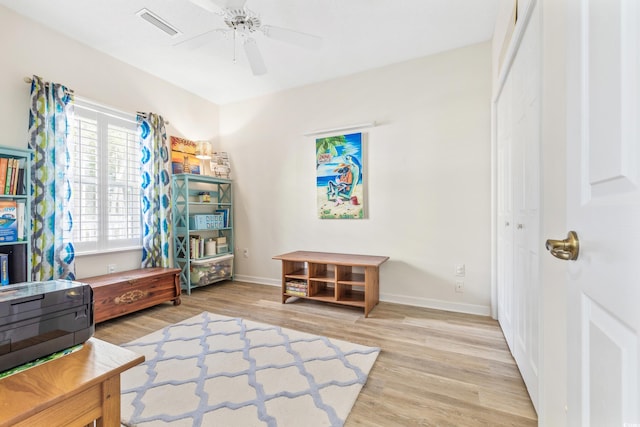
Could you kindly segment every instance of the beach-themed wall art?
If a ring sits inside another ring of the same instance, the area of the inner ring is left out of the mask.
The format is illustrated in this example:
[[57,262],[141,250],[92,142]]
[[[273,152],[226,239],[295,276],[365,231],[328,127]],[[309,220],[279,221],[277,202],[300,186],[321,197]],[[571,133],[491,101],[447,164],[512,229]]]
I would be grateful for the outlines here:
[[172,171],[173,174],[185,173],[200,174],[200,160],[196,156],[196,142],[178,137],[172,136],[170,137],[171,147]]
[[364,219],[364,197],[365,193],[363,179],[363,133],[354,133],[350,134],[325,137],[316,139],[317,198],[318,214],[319,219]]

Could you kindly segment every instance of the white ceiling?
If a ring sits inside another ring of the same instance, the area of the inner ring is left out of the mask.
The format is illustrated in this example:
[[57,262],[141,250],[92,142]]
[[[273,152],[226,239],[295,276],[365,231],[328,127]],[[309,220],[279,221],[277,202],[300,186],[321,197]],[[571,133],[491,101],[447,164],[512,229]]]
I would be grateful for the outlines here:
[[[489,40],[492,36],[499,0],[247,0],[246,7],[257,13],[264,24],[282,27],[323,37],[321,50],[308,50],[254,33],[268,71],[265,75],[254,76],[240,46],[237,53],[238,61],[233,63],[233,41],[224,37],[192,51],[175,44],[215,28],[226,28],[221,15],[206,11],[188,0],[0,0],[0,4],[94,48],[218,104],[223,104],[350,74]],[[150,10],[179,30],[181,34],[172,38],[135,14],[143,8]]]

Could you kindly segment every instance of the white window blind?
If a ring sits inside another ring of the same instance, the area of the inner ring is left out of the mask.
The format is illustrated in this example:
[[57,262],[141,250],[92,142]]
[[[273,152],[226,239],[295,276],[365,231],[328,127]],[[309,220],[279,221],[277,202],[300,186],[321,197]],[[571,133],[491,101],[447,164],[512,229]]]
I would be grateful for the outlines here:
[[141,190],[140,151],[135,116],[116,111],[81,100],[76,100],[71,154],[72,183],[73,199],[72,208],[74,227],[74,243],[77,253],[87,253],[141,247],[141,223],[140,194]]

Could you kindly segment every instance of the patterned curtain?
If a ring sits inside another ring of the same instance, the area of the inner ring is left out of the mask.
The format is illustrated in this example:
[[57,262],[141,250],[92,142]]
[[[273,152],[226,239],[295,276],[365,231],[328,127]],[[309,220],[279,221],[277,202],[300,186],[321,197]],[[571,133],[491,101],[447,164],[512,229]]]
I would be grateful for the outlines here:
[[29,131],[29,147],[34,150],[31,173],[32,214],[32,280],[39,281],[58,279],[75,280],[75,255],[72,240],[72,229],[73,223],[70,208],[71,195],[70,156],[68,149],[70,134],[70,123],[72,119],[74,100],[73,92],[61,84],[46,83],[39,77],[33,76],[31,85]]
[[159,115],[151,113],[149,114],[139,114],[137,118],[142,154],[141,166],[142,178],[142,200],[143,234],[142,268],[153,267],[171,267],[169,254],[171,233],[170,234],[171,214],[171,186],[170,179],[171,163],[165,128],[164,119]]

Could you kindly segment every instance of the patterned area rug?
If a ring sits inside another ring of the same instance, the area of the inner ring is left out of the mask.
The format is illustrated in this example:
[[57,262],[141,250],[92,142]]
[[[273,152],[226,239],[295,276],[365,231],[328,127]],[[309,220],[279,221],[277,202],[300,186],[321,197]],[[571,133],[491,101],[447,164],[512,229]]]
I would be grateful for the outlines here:
[[342,426],[352,407],[379,353],[380,348],[373,348],[260,323],[203,312],[199,315],[150,334],[122,346],[146,356],[146,362],[122,373],[122,423],[128,427],[157,426]]

